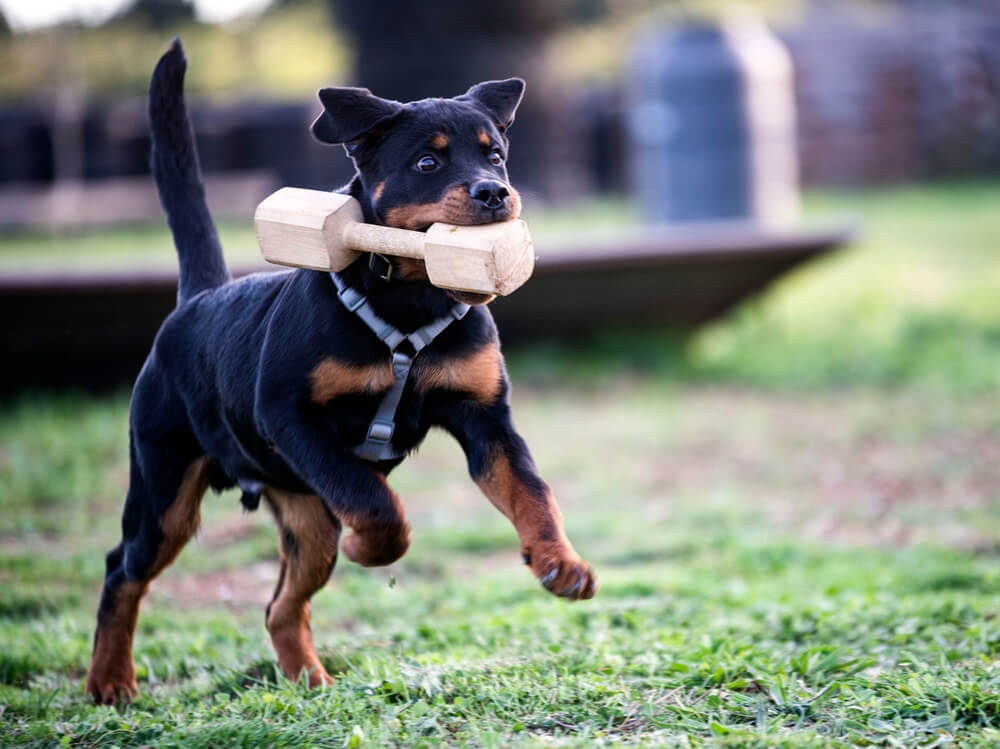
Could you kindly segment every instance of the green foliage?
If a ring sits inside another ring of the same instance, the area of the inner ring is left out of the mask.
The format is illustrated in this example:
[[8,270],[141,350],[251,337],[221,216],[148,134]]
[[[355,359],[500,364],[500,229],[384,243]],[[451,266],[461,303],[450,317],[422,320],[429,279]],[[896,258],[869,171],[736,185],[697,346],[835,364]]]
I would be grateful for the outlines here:
[[311,97],[322,82],[344,81],[349,67],[347,45],[330,22],[328,13],[321,2],[305,2],[271,8],[260,23],[242,21],[219,27],[190,21],[174,21],[162,28],[150,28],[137,14],[102,28],[64,26],[0,37],[0,68],[6,72],[0,80],[0,99],[15,100],[31,99],[67,86],[80,94],[144,96],[154,64],[175,34],[181,36],[191,64],[185,88],[193,95],[268,95],[282,98]]
[[840,193],[814,192],[807,201],[807,218],[819,221],[848,216],[858,221],[860,237],[852,245],[785,275],[764,293],[687,339],[662,328],[603,329],[587,341],[547,342],[524,352],[522,375],[538,382],[551,382],[568,368],[585,380],[607,382],[633,371],[679,381],[735,382],[773,388],[854,387],[917,387],[930,392],[974,393],[995,392],[1000,385],[1000,307],[995,300],[1000,277],[1000,183],[957,183]]
[[697,373],[769,385],[872,384],[882,386],[906,384],[964,392],[995,391],[1000,384],[1000,307],[995,302],[996,289],[1000,287],[1000,183],[970,183],[814,196],[809,207],[813,215],[854,213],[860,220],[860,241],[841,253],[791,274],[759,301],[745,306],[732,317],[702,332],[692,343],[690,355]]

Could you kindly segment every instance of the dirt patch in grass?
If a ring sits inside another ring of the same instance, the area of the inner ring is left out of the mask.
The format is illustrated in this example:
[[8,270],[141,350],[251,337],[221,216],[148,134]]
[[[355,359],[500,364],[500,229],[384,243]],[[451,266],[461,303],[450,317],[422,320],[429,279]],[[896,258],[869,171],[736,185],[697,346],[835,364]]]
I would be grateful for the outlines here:
[[[995,507],[1000,495],[1000,397],[933,398],[917,393],[895,394],[876,391],[793,394],[726,388],[683,388],[666,395],[646,388],[591,399],[586,410],[554,407],[559,413],[558,428],[531,419],[525,431],[540,430],[544,437],[535,441],[540,465],[559,464],[563,473],[550,478],[553,484],[586,496],[588,486],[605,483],[615,473],[623,511],[642,510],[649,521],[712,504],[728,504],[766,515],[777,530],[842,544],[930,543],[965,548],[993,548],[999,537]],[[559,499],[570,508],[576,503],[564,490]]]
[[197,574],[173,575],[168,571],[153,583],[150,590],[149,599],[152,605],[158,606],[196,609],[219,605],[238,608],[251,607],[264,608],[271,599],[279,572],[279,565],[275,562],[260,562],[249,565]]

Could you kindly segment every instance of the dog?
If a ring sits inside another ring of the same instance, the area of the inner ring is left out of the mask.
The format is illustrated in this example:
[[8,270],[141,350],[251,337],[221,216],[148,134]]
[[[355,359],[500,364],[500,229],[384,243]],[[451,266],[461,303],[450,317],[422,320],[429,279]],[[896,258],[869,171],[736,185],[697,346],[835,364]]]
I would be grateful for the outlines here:
[[[263,498],[278,525],[281,568],[265,620],[280,667],[291,680],[306,672],[311,687],[332,682],[314,649],[309,620],[309,599],[330,577],[340,548],[349,559],[364,566],[389,565],[406,553],[411,533],[401,501],[386,482],[389,474],[434,426],[453,434],[464,450],[472,480],[517,530],[524,562],[548,591],[570,599],[589,599],[596,592],[596,576],[567,540],[556,501],[512,423],[507,378],[496,329],[486,304],[492,298],[432,287],[421,261],[375,256],[354,263],[337,277],[311,270],[262,273],[231,281],[205,200],[195,143],[182,92],[187,60],[177,38],[155,67],[149,93],[153,173],[179,256],[178,302],[160,329],[134,386],[130,411],[130,480],[123,511],[121,542],[108,553],[86,690],[98,704],[126,701],[138,694],[132,650],[140,603],[151,581],[173,561],[198,528],[200,502],[207,489],[244,488],[242,502],[251,510]],[[356,175],[342,190],[359,200],[367,222],[420,231],[435,222],[469,225],[517,219],[521,203],[506,174],[507,133],[522,95],[525,82],[513,78],[479,83],[459,97],[398,103],[356,88],[325,88],[318,92],[323,111],[312,125],[312,134],[324,144],[342,144],[356,166]],[[390,437],[382,436],[380,456],[359,457],[357,447],[370,441],[374,416],[391,391],[397,400]],[[338,284],[365,301],[377,319],[406,338],[395,353],[346,302]],[[448,323],[416,356],[415,333],[442,320]],[[400,353],[412,363],[408,374],[394,367]]]

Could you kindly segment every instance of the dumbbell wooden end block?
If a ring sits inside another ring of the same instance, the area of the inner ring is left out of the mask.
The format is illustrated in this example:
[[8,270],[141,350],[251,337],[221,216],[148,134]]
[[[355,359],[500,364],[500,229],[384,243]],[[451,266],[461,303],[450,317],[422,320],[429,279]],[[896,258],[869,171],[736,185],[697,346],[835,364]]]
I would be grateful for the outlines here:
[[431,283],[442,288],[488,294],[506,295],[514,291],[531,276],[534,265],[534,250],[526,224],[518,220],[477,226],[433,225],[424,233],[362,223],[361,207],[353,197],[340,194],[286,187],[266,198],[257,208],[254,219],[262,255],[270,262],[319,270],[342,270],[355,261],[361,252],[374,252],[423,260]]
[[352,196],[322,191],[285,187],[272,194],[258,205],[254,218],[259,247],[265,260],[274,263],[317,270],[338,271],[344,269],[359,257],[359,253],[344,247],[342,237],[349,224],[363,222],[363,216],[360,204]]

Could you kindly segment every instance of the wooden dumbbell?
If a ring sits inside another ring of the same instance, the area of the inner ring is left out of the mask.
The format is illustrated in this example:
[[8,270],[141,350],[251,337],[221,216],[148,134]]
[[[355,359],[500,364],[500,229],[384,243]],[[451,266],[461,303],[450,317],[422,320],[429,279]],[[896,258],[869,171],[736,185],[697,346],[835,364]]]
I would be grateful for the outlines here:
[[339,271],[351,264],[363,251],[424,260],[430,283],[443,288],[488,294],[507,295],[520,287],[531,275],[534,265],[534,249],[525,222],[518,220],[475,226],[458,226],[436,222],[425,233],[363,223],[361,205],[351,196],[328,192],[286,187],[272,194],[259,204],[254,215],[259,246],[265,259],[271,262],[295,267]]

